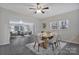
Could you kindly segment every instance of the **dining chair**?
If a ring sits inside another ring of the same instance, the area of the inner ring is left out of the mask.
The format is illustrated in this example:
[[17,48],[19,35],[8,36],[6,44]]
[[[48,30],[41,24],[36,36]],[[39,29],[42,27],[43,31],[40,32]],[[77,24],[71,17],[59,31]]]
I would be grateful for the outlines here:
[[54,52],[54,49],[58,47],[60,44],[59,37],[58,33],[54,33],[53,38],[48,41],[50,47],[50,45],[52,45],[52,49]]
[[38,53],[39,51],[40,44],[44,42],[42,39],[41,35],[39,34],[35,35],[34,36],[34,43],[33,48],[35,48],[37,44],[38,48]]

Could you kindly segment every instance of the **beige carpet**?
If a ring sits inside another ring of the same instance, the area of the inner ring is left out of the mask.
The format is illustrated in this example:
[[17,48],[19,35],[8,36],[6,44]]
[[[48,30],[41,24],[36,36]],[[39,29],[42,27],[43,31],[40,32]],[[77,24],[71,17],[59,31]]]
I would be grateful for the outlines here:
[[46,49],[45,49],[41,47],[39,49],[39,53],[38,50],[38,46],[36,45],[35,49],[33,48],[34,42],[32,43],[30,43],[25,46],[27,47],[36,54],[41,55],[56,55],[61,51],[64,46],[66,46],[66,43],[60,42],[60,44],[58,48],[57,48],[53,51],[51,46],[47,46],[49,47]]

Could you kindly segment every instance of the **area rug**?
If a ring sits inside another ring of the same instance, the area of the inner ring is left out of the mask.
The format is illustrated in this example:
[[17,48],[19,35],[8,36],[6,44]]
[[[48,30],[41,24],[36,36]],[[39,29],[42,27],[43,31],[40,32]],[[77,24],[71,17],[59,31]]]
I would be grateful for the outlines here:
[[33,47],[34,43],[35,42],[27,44],[26,45],[27,49],[28,48],[36,54],[39,55],[55,55],[59,54],[59,53],[64,47],[65,45],[66,47],[66,43],[60,42],[59,48],[58,46],[53,52],[51,45],[50,47],[49,45],[47,49],[45,49],[41,47],[40,46],[39,51],[38,53],[38,48],[37,43],[34,49]]
[[62,55],[79,55],[79,45],[72,43],[67,43],[65,47],[61,50],[59,54]]

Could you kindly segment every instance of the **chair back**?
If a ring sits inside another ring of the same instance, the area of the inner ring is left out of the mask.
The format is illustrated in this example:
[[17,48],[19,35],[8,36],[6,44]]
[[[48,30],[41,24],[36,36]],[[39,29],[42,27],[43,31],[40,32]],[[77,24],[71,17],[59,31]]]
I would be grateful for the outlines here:
[[37,41],[39,44],[42,40],[42,38],[41,34],[37,34]]
[[49,40],[49,43],[52,43],[57,41],[58,39],[58,33],[54,33],[53,38]]
[[36,42],[40,42],[41,38],[42,37],[38,34],[36,35],[34,34],[31,36],[34,41]]

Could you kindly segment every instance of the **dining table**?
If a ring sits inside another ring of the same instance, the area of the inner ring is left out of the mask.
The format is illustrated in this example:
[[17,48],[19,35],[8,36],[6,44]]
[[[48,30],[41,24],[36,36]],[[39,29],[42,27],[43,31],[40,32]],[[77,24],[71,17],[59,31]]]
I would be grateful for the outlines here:
[[40,46],[46,49],[47,48],[49,43],[47,42],[50,40],[55,36],[50,32],[43,32],[42,35],[42,39],[40,39],[44,41],[41,43],[40,42]]

